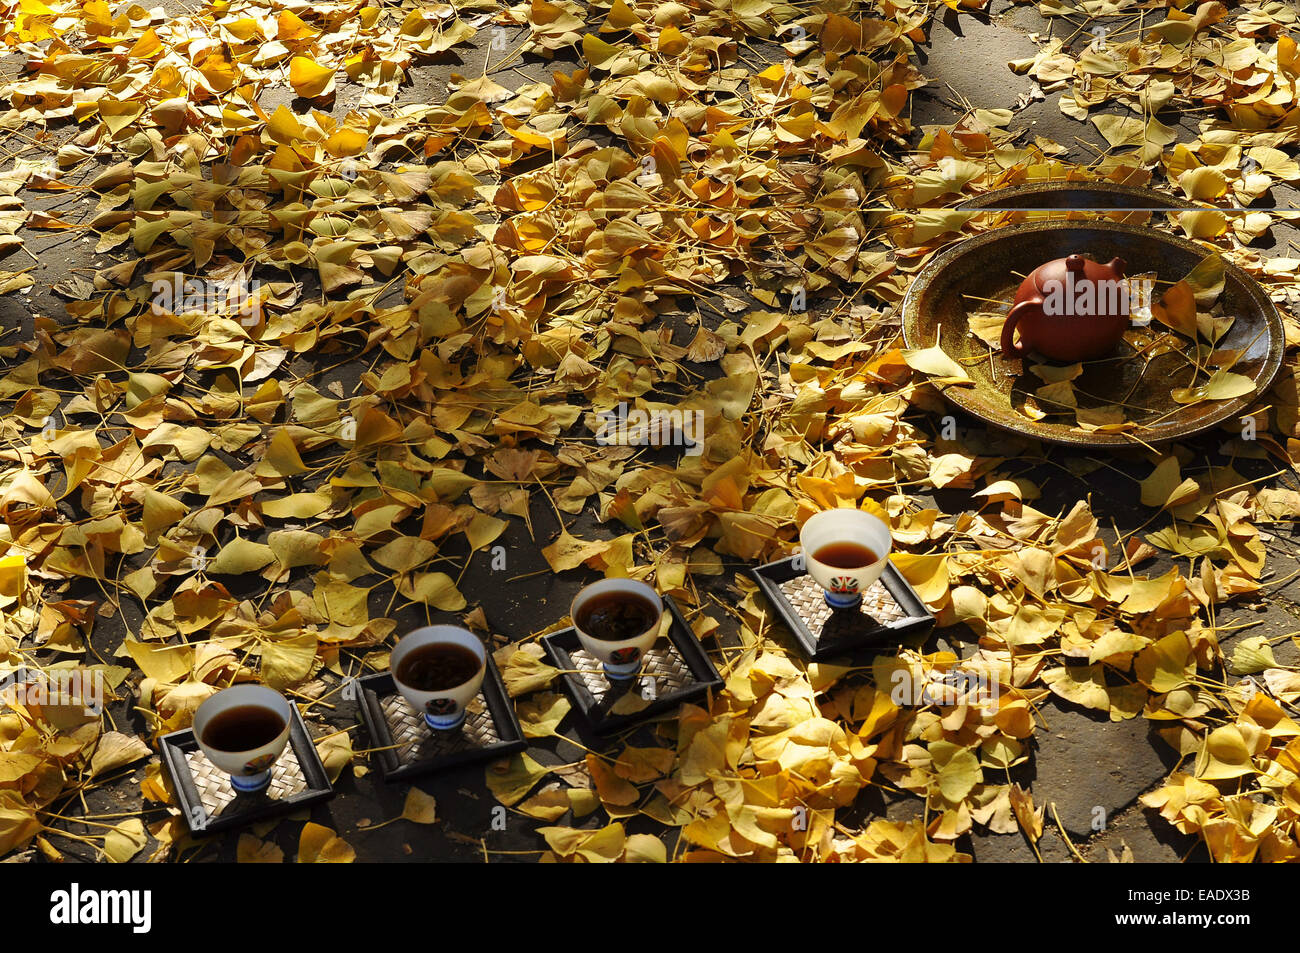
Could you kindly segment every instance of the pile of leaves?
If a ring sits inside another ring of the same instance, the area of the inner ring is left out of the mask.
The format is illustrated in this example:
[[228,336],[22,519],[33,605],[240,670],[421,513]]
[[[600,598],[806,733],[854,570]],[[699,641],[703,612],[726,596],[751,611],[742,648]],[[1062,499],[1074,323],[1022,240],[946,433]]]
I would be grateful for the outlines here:
[[[552,571],[642,577],[682,602],[727,681],[707,707],[686,706],[646,744],[618,743],[576,765],[546,767],[524,754],[488,767],[485,784],[500,804],[542,823],[543,860],[667,860],[764,860],[966,860],[955,842],[974,827],[1040,838],[1045,814],[1010,773],[1031,757],[1040,704],[1049,694],[1112,718],[1164,720],[1166,741],[1196,763],[1150,801],[1222,859],[1285,858],[1295,853],[1290,668],[1248,660],[1265,685],[1250,698],[1222,684],[1215,607],[1260,589],[1265,562],[1260,525],[1300,519],[1300,493],[1265,488],[1188,450],[1134,451],[1143,500],[1167,522],[1157,533],[1107,534],[1089,502],[1042,513],[1026,465],[1042,448],[983,430],[946,438],[935,429],[946,403],[901,347],[894,312],[911,276],[938,247],[971,233],[970,216],[949,207],[970,194],[1053,176],[1148,182],[1155,172],[1197,198],[1255,197],[1274,182],[1296,181],[1295,47],[1281,3],[1245,4],[1234,19],[1168,10],[1160,44],[1131,42],[1100,71],[1053,40],[1027,65],[1041,83],[1072,83],[1071,110],[1113,100],[1151,118],[1096,123],[1115,149],[1087,167],[1067,162],[1065,147],[1009,130],[1014,111],[970,108],[953,125],[913,128],[911,98],[929,82],[912,57],[934,11],[916,0],[818,4],[539,0],[513,5],[219,0],[180,14],[90,0],[0,3],[3,39],[24,64],[0,89],[15,161],[0,177],[0,248],[21,249],[23,227],[86,237],[115,263],[57,284],[67,304],[0,346],[3,669],[97,671],[146,721],[143,737],[63,705],[17,704],[0,713],[0,854],[33,846],[57,860],[61,837],[85,842],[110,860],[174,857],[193,846],[152,746],[222,686],[258,679],[312,708],[356,674],[383,667],[403,608],[489,630],[488,595],[459,588],[467,560],[549,508],[559,537],[536,542]],[[748,581],[735,575],[728,642],[700,589],[738,564],[788,555],[808,514],[843,505],[882,507],[893,527],[899,567],[944,626],[966,625],[977,641],[973,656],[905,649],[862,670],[801,663]],[[569,709],[532,634],[496,653],[530,738],[554,736]],[[600,414],[620,405],[703,414],[702,452],[597,444]],[[1188,227],[1286,300],[1298,263],[1238,248],[1275,221],[1210,210]],[[1300,453],[1300,393],[1289,352],[1286,370],[1258,408],[1259,440],[1224,435],[1237,458]],[[89,790],[123,780],[144,757],[144,814],[71,834],[58,823]],[[917,795],[926,808],[916,820],[848,822],[846,810],[867,786]],[[892,692],[960,668],[998,684],[997,704]],[[411,77],[449,51],[483,67],[416,102]],[[1169,104],[1208,106],[1198,143],[1173,145],[1153,113]],[[355,852],[335,831],[310,823],[301,831],[300,861],[349,861]],[[318,741],[331,776],[366,770],[345,731]],[[32,196],[69,192],[92,200],[83,213],[28,207]],[[93,627],[111,618],[128,633],[105,659],[91,646]],[[282,850],[250,833],[239,844],[240,859],[280,861]],[[968,490],[969,508],[946,514],[926,496],[936,489]],[[1161,549],[1187,562],[1151,579],[1138,568]],[[437,810],[413,791],[402,818],[430,824]],[[569,531],[576,515],[593,513],[609,530],[585,539]],[[632,817],[680,832],[668,840],[626,831]],[[511,64],[553,61],[549,75],[520,82]],[[1231,70],[1208,35],[1237,29]],[[3,292],[31,290],[28,269],[0,276]],[[1258,166],[1238,177],[1230,169],[1243,150]],[[247,292],[212,305],[212,284]],[[1064,457],[1076,477],[1103,463]],[[361,364],[355,387],[335,369]],[[201,293],[163,296],[198,279]]]

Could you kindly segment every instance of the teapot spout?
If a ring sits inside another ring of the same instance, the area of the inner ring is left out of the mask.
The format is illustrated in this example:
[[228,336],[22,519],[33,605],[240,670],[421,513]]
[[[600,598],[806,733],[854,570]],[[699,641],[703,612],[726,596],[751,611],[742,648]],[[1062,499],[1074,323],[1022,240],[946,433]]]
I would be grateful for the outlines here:
[[1115,273],[1115,277],[1120,278],[1126,277],[1126,263],[1121,257],[1115,257],[1108,263],[1108,267]]

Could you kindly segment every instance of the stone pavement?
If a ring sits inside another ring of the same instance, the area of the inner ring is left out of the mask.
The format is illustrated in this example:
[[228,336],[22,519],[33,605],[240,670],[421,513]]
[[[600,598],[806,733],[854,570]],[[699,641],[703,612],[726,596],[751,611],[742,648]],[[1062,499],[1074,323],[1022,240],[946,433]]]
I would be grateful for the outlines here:
[[[1205,851],[1138,804],[1139,795],[1159,785],[1178,761],[1142,717],[1116,724],[1053,698],[1042,707],[1048,725],[1037,730],[1032,762],[1011,775],[1032,788],[1036,805],[1052,805],[1073,847],[1090,860],[1104,861],[1128,847],[1137,861],[1205,860]],[[485,787],[482,763],[416,782],[437,799],[442,822],[429,827],[399,821],[369,833],[361,829],[399,815],[407,786],[383,784],[373,772],[358,778],[346,770],[332,802],[312,809],[310,818],[335,829],[355,847],[359,860],[483,860],[485,846],[494,861],[533,859],[541,843],[533,829],[541,825],[511,813],[504,831],[491,829],[491,809],[496,803]],[[1033,79],[1011,73],[1006,62],[1035,53],[1031,34],[1047,35],[1065,24],[1043,20],[1033,8],[994,0],[989,15],[942,12],[919,56],[919,67],[936,82],[915,94],[913,124],[955,122],[966,105],[1011,109],[1034,88]],[[461,587],[473,603],[482,604],[495,632],[516,641],[544,628],[566,613],[569,600],[591,573],[551,574],[539,551],[558,530],[553,514],[543,501],[533,514],[534,540],[517,520],[501,541],[510,552],[512,585],[501,586],[485,552],[472,557]],[[62,303],[49,287],[112,263],[92,254],[88,241],[54,232],[26,232],[27,247],[42,261],[33,294],[0,297],[0,329],[32,333],[31,313],[62,314]],[[1271,541],[1270,578],[1277,583],[1258,601],[1233,606],[1220,621],[1222,625],[1250,624],[1232,638],[1263,634],[1278,638],[1300,630],[1300,538],[1278,537]],[[1044,485],[1046,511],[1091,494],[1104,526],[1111,517],[1122,531],[1142,524],[1151,514],[1138,506],[1136,480],[1123,473],[1127,462],[1121,455],[1082,482],[1049,465],[1027,474]],[[1094,127],[1065,117],[1057,107],[1058,92],[1019,110],[1010,128],[1048,137],[1068,148],[1073,158],[1086,159],[1107,148]],[[414,83],[402,92],[400,103],[442,96],[450,72],[478,72],[485,52],[482,46],[414,70]],[[91,815],[141,811],[141,768],[87,795],[84,810]],[[977,834],[958,843],[980,861],[1035,861],[1035,854],[1022,836]],[[99,620],[93,646],[106,657],[140,621],[139,605],[124,599],[122,616]],[[316,735],[356,726],[355,708],[335,693],[309,719]],[[867,791],[856,808],[863,815],[911,816],[922,809],[912,796],[885,801]],[[582,761],[583,748],[566,740],[532,745],[528,753],[541,764],[562,765]],[[1073,856],[1049,808],[1039,851],[1043,861],[1068,862]],[[493,77],[512,89],[567,65],[527,58],[516,68]],[[208,840],[192,858],[234,860],[236,836]],[[294,856],[300,824],[289,821],[260,833]],[[128,698],[109,709],[115,723],[143,734],[146,727]],[[730,563],[709,592],[723,602],[736,598],[729,582],[742,565]],[[356,103],[360,90],[343,84],[333,111],[340,116]],[[607,532],[585,513],[570,530],[588,538]],[[1271,232],[1272,249],[1279,251],[1298,237],[1295,229],[1278,227]],[[78,193],[54,194],[33,204],[48,208],[79,202]],[[721,641],[734,643],[734,625],[715,605],[706,611],[722,621]],[[645,817],[628,820],[629,832],[662,833],[662,829]],[[335,374],[350,391],[363,367],[344,365]],[[1282,662],[1296,661],[1295,645],[1284,639],[1275,648]],[[940,639],[960,647],[960,633],[945,630],[931,637],[929,649]],[[1276,189],[1273,196],[1277,205],[1295,204],[1295,190]],[[13,75],[22,60],[12,55],[0,60],[0,71]],[[372,614],[383,614],[388,593],[375,591]],[[72,841],[57,842],[72,857],[89,855]],[[570,715],[564,733],[588,746],[594,742],[577,734]],[[943,497],[948,513],[962,509],[961,495]],[[1195,136],[1195,116],[1182,122],[1180,136]],[[600,811],[576,825],[603,824]],[[143,812],[148,821],[162,816],[155,806]],[[399,627],[424,620],[398,615]],[[55,135],[69,139],[76,129],[64,126]],[[353,731],[354,746],[364,748],[364,735]],[[1144,567],[1158,575],[1169,564]],[[143,861],[153,850],[153,843],[136,858]],[[311,371],[310,360],[293,369]],[[72,833],[87,829],[67,822]],[[69,597],[95,596],[93,589]]]

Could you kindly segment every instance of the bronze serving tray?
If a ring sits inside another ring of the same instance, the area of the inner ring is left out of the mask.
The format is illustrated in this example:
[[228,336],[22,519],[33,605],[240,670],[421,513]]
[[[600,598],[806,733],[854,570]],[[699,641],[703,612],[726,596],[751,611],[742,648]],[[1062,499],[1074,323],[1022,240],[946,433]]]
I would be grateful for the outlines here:
[[1089,433],[1059,419],[1033,420],[1013,408],[1044,382],[1028,372],[1032,359],[1006,358],[973,335],[968,324],[968,312],[1005,309],[963,295],[1011,302],[1022,276],[1044,262],[1078,252],[1101,262],[1121,256],[1133,275],[1154,271],[1160,282],[1153,297],[1186,275],[1213,249],[1149,227],[1106,221],[1057,221],[1006,226],[966,239],[938,252],[922,267],[906,293],[902,309],[902,332],[908,348],[939,346],[965,369],[975,385],[943,385],[942,390],[950,402],[993,425],[1047,442],[1088,447],[1114,447],[1165,442],[1193,435],[1239,415],[1270,387],[1281,366],[1285,336],[1280,317],[1264,290],[1239,267],[1226,262],[1224,290],[1219,299],[1223,312],[1238,318],[1216,347],[1245,350],[1231,371],[1250,377],[1257,385],[1254,393],[1230,400],[1179,406],[1171,397],[1171,389],[1187,385],[1185,363],[1177,353],[1156,357],[1144,371],[1128,344],[1121,344],[1116,358],[1089,362],[1074,383],[1081,406],[1100,406],[1128,398],[1144,410],[1128,411],[1127,418],[1143,426],[1132,433]]
[[1033,218],[1046,219],[1062,217],[1095,219],[1099,214],[1112,220],[1137,224],[1149,220],[1151,213],[1182,209],[1189,210],[1206,207],[1174,195],[1146,188],[1103,181],[1054,180],[1027,184],[988,192],[961,203],[959,209],[1014,213],[999,217],[998,221],[1024,221]]

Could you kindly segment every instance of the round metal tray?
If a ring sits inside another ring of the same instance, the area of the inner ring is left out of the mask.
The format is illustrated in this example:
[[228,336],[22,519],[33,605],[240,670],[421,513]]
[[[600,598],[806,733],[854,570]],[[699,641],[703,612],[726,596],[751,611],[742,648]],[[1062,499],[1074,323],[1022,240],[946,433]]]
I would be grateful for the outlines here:
[[1101,360],[1084,364],[1084,373],[1074,382],[1083,406],[1118,402],[1134,388],[1130,402],[1148,409],[1128,418],[1146,426],[1131,436],[1120,433],[1087,433],[1072,425],[1048,420],[1035,421],[1013,409],[1017,395],[1032,394],[1043,382],[1027,370],[1031,360],[994,353],[969,330],[968,311],[997,309],[974,303],[964,295],[1010,302],[1023,276],[1046,261],[1079,252],[1103,263],[1119,255],[1133,275],[1154,271],[1161,282],[1177,282],[1211,251],[1202,245],[1152,228],[1107,221],[1070,221],[1010,225],[961,241],[935,254],[920,270],[907,292],[902,307],[902,331],[908,348],[925,348],[937,344],[963,366],[975,385],[943,386],[944,395],[953,403],[992,425],[1052,443],[1091,447],[1114,447],[1163,442],[1196,434],[1239,415],[1269,388],[1280,368],[1285,340],[1281,318],[1262,288],[1239,267],[1226,263],[1224,289],[1220,299],[1224,312],[1238,318],[1217,347],[1245,349],[1231,371],[1248,376],[1257,384],[1255,393],[1231,400],[1181,406],[1172,399],[1171,389],[1186,385],[1185,364],[1177,354],[1167,354],[1152,360],[1143,375],[1139,361]]
[[[1081,215],[1093,216],[1100,212],[1115,212],[1136,213],[1172,210],[1189,210],[1205,207],[1168,193],[1105,181],[1073,181],[1059,180],[1026,184],[985,193],[961,203],[958,208],[964,210],[1077,212]],[[1123,220],[1133,220],[1126,213]]]

